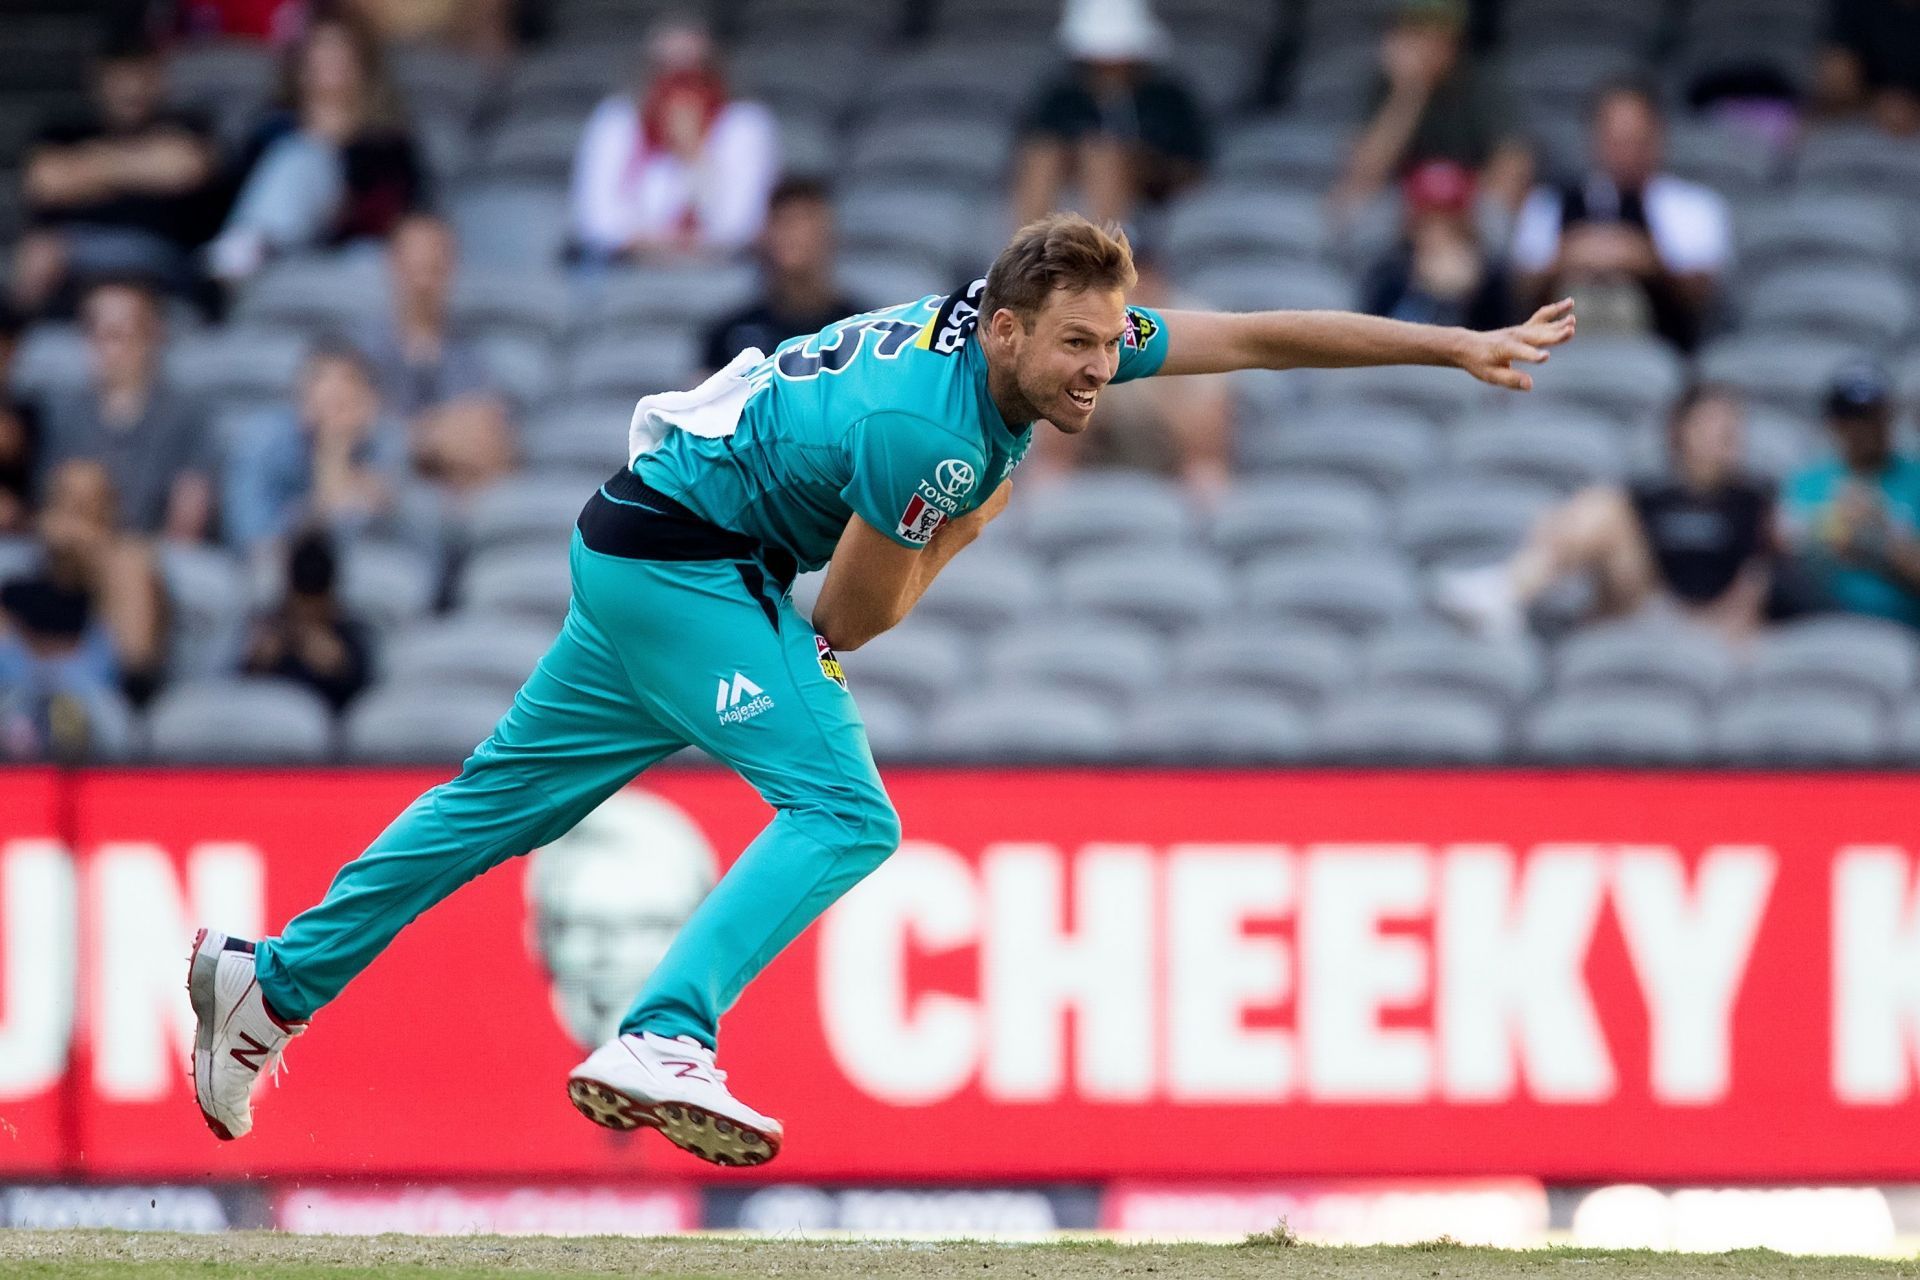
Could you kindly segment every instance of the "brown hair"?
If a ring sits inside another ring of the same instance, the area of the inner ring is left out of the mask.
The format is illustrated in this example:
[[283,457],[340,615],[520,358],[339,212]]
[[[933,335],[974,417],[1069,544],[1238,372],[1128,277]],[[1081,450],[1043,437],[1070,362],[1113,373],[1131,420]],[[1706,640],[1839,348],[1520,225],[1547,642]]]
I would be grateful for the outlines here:
[[979,313],[984,321],[1003,308],[1012,311],[1026,326],[1039,313],[1055,289],[1130,289],[1137,281],[1131,247],[1124,231],[1115,224],[1098,225],[1075,213],[1054,213],[1021,227],[988,271]]

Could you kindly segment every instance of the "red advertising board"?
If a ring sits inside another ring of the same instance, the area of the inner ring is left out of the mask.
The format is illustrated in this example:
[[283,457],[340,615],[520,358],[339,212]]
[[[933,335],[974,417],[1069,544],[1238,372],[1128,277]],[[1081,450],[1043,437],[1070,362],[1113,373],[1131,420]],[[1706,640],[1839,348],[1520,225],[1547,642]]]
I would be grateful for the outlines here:
[[61,1165],[71,1117],[63,1090],[63,1070],[73,1018],[73,983],[65,970],[80,951],[74,928],[72,866],[59,839],[56,776],[51,770],[0,770],[0,1177],[52,1172]]
[[[115,1178],[272,1174],[941,1180],[1528,1175],[1550,1180],[1890,1180],[1920,1177],[1920,781],[1899,777],[1502,773],[1241,773],[892,770],[888,777],[908,838],[900,853],[775,963],[726,1021],[720,1058],[743,1097],[787,1122],[783,1158],[763,1174],[713,1171],[651,1138],[606,1134],[572,1113],[561,1082],[623,979],[650,964],[651,944],[769,815],[744,785],[726,774],[656,770],[595,840],[522,859],[479,878],[415,924],[292,1048],[281,1087],[263,1092],[255,1135],[222,1145],[200,1127],[183,1070],[190,1035],[181,964],[196,919],[248,933],[280,925],[434,775],[417,772],[99,772],[73,780],[81,1024],[65,1159],[73,1172]],[[19,1142],[46,1145],[37,1101],[0,1094],[0,1115],[35,1118]]]

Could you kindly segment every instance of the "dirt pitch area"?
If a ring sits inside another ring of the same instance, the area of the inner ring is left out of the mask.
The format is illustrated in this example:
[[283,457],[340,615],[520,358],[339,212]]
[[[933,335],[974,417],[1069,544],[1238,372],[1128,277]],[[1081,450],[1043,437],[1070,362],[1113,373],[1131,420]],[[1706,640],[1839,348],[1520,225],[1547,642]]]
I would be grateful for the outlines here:
[[1757,1251],[1697,1256],[1567,1249],[1509,1252],[1464,1247],[1445,1242],[1396,1248],[1345,1249],[1295,1245],[1269,1235],[1237,1245],[1018,1244],[752,1240],[708,1237],[667,1239],[506,1237],[304,1237],[259,1231],[201,1236],[154,1233],[0,1230],[0,1275],[12,1280],[279,1280],[357,1280],[364,1277],[432,1278],[630,1276],[678,1280],[780,1277],[795,1280],[903,1277],[909,1280],[1078,1280],[1095,1276],[1163,1280],[1243,1280],[1258,1276],[1291,1280],[1428,1280],[1438,1277],[1496,1280],[1734,1280],[1741,1277],[1793,1278],[1920,1277],[1920,1260],[1808,1259]]

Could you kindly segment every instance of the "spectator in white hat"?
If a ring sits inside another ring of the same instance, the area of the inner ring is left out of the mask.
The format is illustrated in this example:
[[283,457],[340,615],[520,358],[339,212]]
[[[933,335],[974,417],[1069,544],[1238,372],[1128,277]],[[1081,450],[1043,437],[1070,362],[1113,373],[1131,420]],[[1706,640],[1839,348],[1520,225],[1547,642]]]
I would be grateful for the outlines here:
[[1077,207],[1090,218],[1129,222],[1142,205],[1158,205],[1200,176],[1210,150],[1208,120],[1189,90],[1157,64],[1169,46],[1169,34],[1145,0],[1068,0],[1058,34],[1071,64],[1042,88],[1024,117],[1014,187],[1015,214],[1022,224],[1066,204],[1068,188],[1077,189]]

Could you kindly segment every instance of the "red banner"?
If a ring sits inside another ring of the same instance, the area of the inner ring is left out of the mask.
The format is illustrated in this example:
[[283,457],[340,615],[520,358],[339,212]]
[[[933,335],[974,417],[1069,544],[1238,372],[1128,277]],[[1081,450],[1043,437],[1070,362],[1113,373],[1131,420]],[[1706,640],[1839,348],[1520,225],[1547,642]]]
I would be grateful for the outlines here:
[[0,1176],[48,1173],[59,1169],[68,1143],[71,1113],[63,1093],[63,1076],[74,1016],[74,976],[71,969],[79,953],[72,862],[59,838],[56,777],[52,770],[0,769]]
[[[902,851],[775,964],[726,1021],[721,1057],[741,1095],[789,1126],[776,1178],[927,1180],[1528,1175],[1554,1181],[1920,1178],[1920,868],[1914,857],[1920,781],[1891,776],[991,771],[896,770],[888,778],[908,836]],[[0,1054],[0,1152],[59,1152],[73,1171],[114,1178],[296,1174],[726,1177],[646,1136],[626,1138],[590,1127],[567,1106],[562,1079],[709,880],[769,816],[743,783],[718,773],[658,771],[589,820],[592,835],[484,875],[417,923],[291,1047],[283,1087],[263,1092],[255,1135],[222,1145],[201,1128],[184,1071],[192,1026],[181,987],[186,943],[199,919],[248,935],[283,924],[434,775],[414,772],[94,773],[71,780],[79,957],[13,944],[20,921],[63,909],[30,857],[48,783],[10,774],[0,895],[8,926],[0,1043],[26,1058],[58,1052],[67,1028],[17,1016],[19,991],[57,987],[70,966],[82,1013],[68,1130],[42,1088],[6,1090],[14,1053]]]

